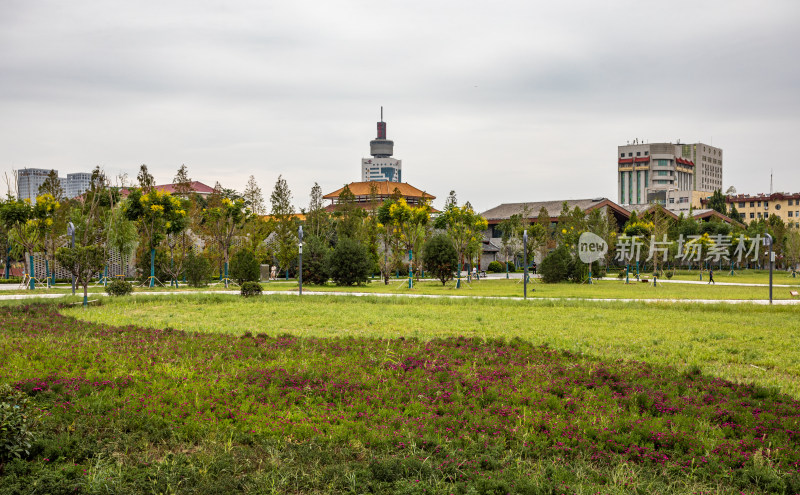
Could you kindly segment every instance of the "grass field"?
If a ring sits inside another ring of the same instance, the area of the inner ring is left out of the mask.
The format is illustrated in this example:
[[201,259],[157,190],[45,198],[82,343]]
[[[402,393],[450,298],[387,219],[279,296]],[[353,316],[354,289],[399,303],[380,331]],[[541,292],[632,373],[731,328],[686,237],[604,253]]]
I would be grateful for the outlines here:
[[[697,284],[662,283],[655,287],[651,284],[633,281],[629,284],[614,280],[597,281],[593,284],[544,284],[535,278],[528,286],[528,297],[533,298],[581,298],[604,299],[695,299],[718,300],[729,299],[740,300],[769,299],[768,289],[763,287],[750,287]],[[413,289],[408,289],[407,280],[391,280],[388,286],[378,281],[361,286],[341,287],[330,284],[323,286],[304,285],[304,292],[352,292],[438,295],[480,297],[523,297],[523,285],[519,280],[485,279],[468,283],[464,282],[460,290],[451,282],[444,286],[440,283],[426,280],[415,282]],[[178,289],[161,288],[151,289],[137,288],[134,293],[141,294],[152,292],[197,292],[202,290],[225,291],[223,286],[212,286],[201,289],[182,287]],[[69,288],[32,290],[2,291],[0,295],[69,294]],[[297,282],[280,282],[261,283],[265,291],[297,291]],[[790,288],[774,288],[773,299],[791,299]],[[104,294],[103,288],[91,288],[90,294]],[[238,293],[238,286],[227,289],[232,293]]]
[[[98,308],[57,310],[54,305],[0,306],[0,383],[10,383],[43,413],[36,440],[25,459],[5,462],[0,475],[0,493],[363,493],[444,494],[669,493],[795,493],[800,491],[797,312],[794,307],[657,305],[603,303],[435,300],[274,296],[244,300],[234,296],[188,296],[114,299]],[[748,369],[762,373],[754,386],[724,380],[750,381]]]
[[657,304],[487,300],[326,297],[267,296],[248,300],[226,295],[187,295],[169,297],[143,297],[114,299],[99,307],[64,309],[64,314],[94,322],[113,325],[139,325],[157,328],[171,327],[187,331],[240,335],[246,332],[276,335],[287,333],[303,337],[440,338],[459,336],[508,339],[521,338],[535,344],[608,359],[629,359],[674,366],[680,369],[697,366],[705,373],[740,382],[752,381],[763,386],[775,387],[800,399],[800,306],[786,306]]

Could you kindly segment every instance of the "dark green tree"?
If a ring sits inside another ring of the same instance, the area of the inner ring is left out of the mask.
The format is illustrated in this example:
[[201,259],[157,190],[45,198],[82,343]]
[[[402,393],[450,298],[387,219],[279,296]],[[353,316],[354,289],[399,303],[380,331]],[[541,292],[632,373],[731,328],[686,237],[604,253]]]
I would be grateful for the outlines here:
[[726,203],[726,198],[720,189],[716,189],[708,200],[707,207],[716,211],[727,216],[728,210]]
[[310,284],[321,285],[325,284],[329,280],[327,261],[331,250],[327,242],[324,238],[314,235],[304,238],[303,269],[303,281]]
[[230,277],[240,285],[246,282],[258,282],[260,279],[260,264],[255,254],[248,249],[240,249],[232,256],[230,264]]
[[65,194],[59,177],[55,170],[50,170],[45,180],[39,188],[38,195],[51,194],[55,200],[59,202],[65,199]]
[[423,262],[427,270],[445,285],[447,281],[452,280],[456,269],[458,268],[458,255],[456,249],[448,235],[438,234],[429,239],[425,244],[423,250]]
[[331,277],[337,285],[347,286],[355,284],[359,285],[367,281],[372,271],[373,267],[372,261],[366,246],[356,240],[346,237],[338,238],[337,244],[329,256],[328,263],[328,270]]
[[566,245],[562,244],[545,257],[540,264],[538,271],[542,276],[542,282],[547,283],[558,283],[566,280],[570,277],[572,268],[573,261],[569,249]]

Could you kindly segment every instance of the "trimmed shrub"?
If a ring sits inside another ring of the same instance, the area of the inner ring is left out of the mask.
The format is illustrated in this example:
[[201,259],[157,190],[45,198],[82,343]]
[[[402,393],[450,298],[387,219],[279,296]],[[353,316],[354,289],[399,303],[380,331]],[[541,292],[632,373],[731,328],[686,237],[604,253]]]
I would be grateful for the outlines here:
[[258,282],[260,279],[260,262],[254,253],[247,249],[240,249],[231,257],[230,266],[229,277],[237,283],[241,285],[245,282]]
[[516,267],[514,263],[512,262],[508,262],[507,264],[507,268],[509,273],[513,273],[516,272]]
[[13,458],[20,458],[28,455],[34,438],[33,426],[34,420],[31,414],[32,407],[26,394],[6,384],[2,384],[0,388],[0,466]]
[[191,287],[204,287],[208,285],[211,272],[211,266],[209,260],[203,256],[195,254],[194,252],[190,252],[185,261],[184,269],[187,281]]
[[496,273],[504,272],[505,268],[504,264],[498,261],[493,261],[491,262],[490,262],[487,268],[488,273],[489,272]]
[[327,259],[330,249],[326,241],[318,236],[308,236],[304,242],[303,248],[303,282],[311,284],[322,285],[326,283],[329,279],[327,263]]
[[453,278],[454,273],[457,269],[458,258],[456,249],[449,237],[443,234],[439,234],[430,238],[425,244],[423,250],[423,261],[429,273],[434,275],[438,279],[445,285],[447,281]]
[[242,297],[250,297],[254,296],[261,295],[263,291],[262,286],[257,282],[250,281],[242,283],[240,292]]
[[112,296],[123,296],[131,294],[133,291],[133,286],[131,283],[121,279],[114,279],[111,283],[107,285],[105,289],[106,293]]
[[573,267],[572,257],[567,247],[562,245],[558,247],[545,257],[537,271],[542,275],[542,281],[545,283],[558,283],[566,280],[571,276]]
[[373,268],[373,262],[367,247],[355,240],[345,237],[340,237],[335,248],[329,253],[327,266],[330,276],[337,285],[347,286],[355,284],[359,285],[366,282],[370,276]]

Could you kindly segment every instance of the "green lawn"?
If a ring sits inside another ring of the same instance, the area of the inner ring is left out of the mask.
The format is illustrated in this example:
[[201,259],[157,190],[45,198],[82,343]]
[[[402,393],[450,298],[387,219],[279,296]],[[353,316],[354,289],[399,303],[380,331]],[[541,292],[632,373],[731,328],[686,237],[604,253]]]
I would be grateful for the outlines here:
[[[182,494],[195,493],[567,494],[626,493],[690,494],[797,493],[800,489],[800,466],[797,317],[794,307],[477,300],[275,296],[247,299],[227,295],[115,298],[88,310],[21,304],[0,306],[0,383],[12,385],[12,399],[40,418],[30,450],[19,459],[0,459],[0,493]],[[718,377],[756,383],[739,385]],[[70,315],[94,319],[97,323],[73,319]]]
[[170,297],[140,297],[108,300],[100,307],[64,309],[65,314],[90,321],[116,325],[137,324],[156,328],[171,327],[188,331],[239,334],[246,332],[276,335],[287,332],[300,336],[330,337],[343,336],[388,338],[415,337],[426,339],[460,335],[484,338],[521,338],[536,344],[609,359],[630,359],[685,368],[697,365],[704,373],[739,382],[752,382],[773,387],[800,398],[800,306],[650,304],[565,301],[515,301],[468,299],[432,299],[329,297],[268,296],[247,300],[225,295],[186,295]]

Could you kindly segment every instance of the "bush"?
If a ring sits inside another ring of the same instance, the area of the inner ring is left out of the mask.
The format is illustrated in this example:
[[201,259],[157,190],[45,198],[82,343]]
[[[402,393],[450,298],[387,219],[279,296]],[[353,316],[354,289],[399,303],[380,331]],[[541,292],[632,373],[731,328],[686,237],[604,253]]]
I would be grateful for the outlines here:
[[543,283],[558,283],[567,280],[572,274],[573,263],[572,257],[567,247],[562,245],[558,247],[545,257],[540,266],[538,271],[542,276]]
[[508,262],[507,264],[507,268],[509,273],[513,273],[516,271],[516,267],[514,263],[512,262]]
[[458,263],[457,252],[450,238],[443,234],[438,234],[429,239],[425,244],[423,250],[423,261],[428,271],[438,279],[445,285],[447,281],[452,279]]
[[231,258],[230,263],[229,277],[237,283],[241,285],[245,282],[258,282],[260,279],[260,262],[254,253],[247,249],[241,249],[234,254]]
[[361,284],[367,281],[371,274],[373,267],[373,262],[366,246],[353,239],[345,237],[340,237],[336,246],[330,253],[328,257],[328,271],[331,277],[337,285],[347,286],[355,284]]
[[496,273],[504,272],[505,268],[504,264],[498,261],[493,261],[491,262],[490,262],[487,268],[488,273],[489,272]]
[[33,429],[34,419],[31,415],[31,406],[27,395],[7,384],[2,384],[0,388],[0,466],[12,458],[20,458],[28,455],[34,436]]
[[123,296],[131,294],[133,291],[133,286],[131,283],[121,279],[116,279],[106,286],[105,290],[108,295],[113,296]]
[[211,266],[209,260],[203,256],[195,254],[194,252],[190,252],[185,261],[184,270],[186,278],[190,286],[195,287],[202,287],[207,286],[211,272]]
[[262,286],[257,282],[248,281],[241,284],[241,288],[240,292],[242,297],[250,297],[254,296],[261,295],[263,291]]
[[303,247],[303,282],[311,284],[322,285],[326,283],[329,277],[328,273],[327,260],[330,250],[326,241],[318,236],[308,236],[305,241]]

